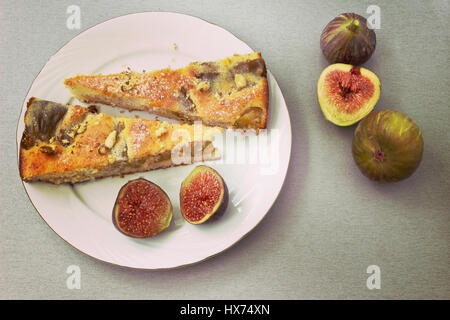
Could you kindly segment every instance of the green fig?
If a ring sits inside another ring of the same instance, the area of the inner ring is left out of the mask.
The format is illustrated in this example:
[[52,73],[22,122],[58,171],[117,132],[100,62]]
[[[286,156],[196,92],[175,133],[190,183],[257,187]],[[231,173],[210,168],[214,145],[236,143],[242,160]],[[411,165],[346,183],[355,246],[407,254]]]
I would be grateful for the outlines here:
[[405,114],[398,111],[388,110],[380,110],[370,114],[359,123],[354,133],[352,148],[353,157],[356,163],[363,174],[372,180],[383,182],[394,182],[402,180],[409,177],[418,167],[421,161],[424,147],[423,137],[419,128],[415,122]]

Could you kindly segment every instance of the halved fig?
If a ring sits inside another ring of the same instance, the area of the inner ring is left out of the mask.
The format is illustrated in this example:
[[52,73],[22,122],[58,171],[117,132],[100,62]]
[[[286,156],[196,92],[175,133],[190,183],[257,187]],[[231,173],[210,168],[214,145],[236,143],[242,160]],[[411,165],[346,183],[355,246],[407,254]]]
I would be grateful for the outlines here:
[[140,178],[135,180],[131,180],[122,187],[119,192],[114,206],[112,218],[114,225],[119,231],[128,236],[138,238],[146,238],[151,237],[167,229],[170,224],[172,217],[172,204],[166,193],[157,185],[143,178]]
[[347,64],[332,64],[323,70],[318,80],[317,89],[318,100],[323,113],[326,119],[335,124],[341,126],[348,126],[356,123],[372,111],[379,99],[381,91],[381,86],[379,78],[370,70]]
[[227,187],[223,179],[217,171],[205,165],[199,165],[182,182],[180,193],[180,205],[183,217],[191,224],[201,224],[207,221],[212,217],[217,217],[223,214],[228,204],[228,200],[229,196]]

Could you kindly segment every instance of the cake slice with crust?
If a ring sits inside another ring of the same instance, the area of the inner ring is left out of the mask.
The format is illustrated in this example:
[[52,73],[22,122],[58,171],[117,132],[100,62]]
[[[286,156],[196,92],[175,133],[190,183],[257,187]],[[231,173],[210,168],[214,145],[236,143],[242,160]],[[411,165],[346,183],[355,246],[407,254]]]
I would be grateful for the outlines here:
[[194,162],[217,159],[218,155],[212,143],[216,133],[224,132],[222,128],[206,127],[201,125],[177,124],[160,121],[108,116],[91,107],[65,105],[53,102],[31,98],[28,103],[24,120],[25,127],[19,148],[19,168],[21,177],[25,182],[40,181],[55,183],[75,183],[110,176],[116,176]]
[[264,129],[267,125],[269,91],[268,90],[266,64],[258,51],[249,54],[237,55],[216,61],[208,62],[193,62],[183,68],[173,70],[169,68],[141,73],[126,71],[117,74],[103,75],[79,75],[75,77],[66,79],[64,83],[75,97],[81,101],[92,103],[101,103],[133,110],[141,110],[171,118],[189,122],[200,120],[206,125],[236,128],[243,128]]

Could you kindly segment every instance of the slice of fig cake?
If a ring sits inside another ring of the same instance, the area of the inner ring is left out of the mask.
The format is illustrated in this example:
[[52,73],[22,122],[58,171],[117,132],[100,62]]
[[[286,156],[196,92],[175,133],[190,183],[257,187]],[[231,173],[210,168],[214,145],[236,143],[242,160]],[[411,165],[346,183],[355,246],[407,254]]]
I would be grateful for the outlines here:
[[80,75],[65,80],[65,85],[78,100],[90,103],[101,103],[133,110],[141,110],[186,122],[201,120],[206,125],[230,128],[241,128],[264,129],[267,125],[269,93],[268,89],[266,65],[260,53],[254,53],[240,55],[236,54],[221,60],[208,62],[193,62],[183,68],[173,70],[169,68],[147,72],[140,73],[132,71],[125,71],[117,74],[101,75]]

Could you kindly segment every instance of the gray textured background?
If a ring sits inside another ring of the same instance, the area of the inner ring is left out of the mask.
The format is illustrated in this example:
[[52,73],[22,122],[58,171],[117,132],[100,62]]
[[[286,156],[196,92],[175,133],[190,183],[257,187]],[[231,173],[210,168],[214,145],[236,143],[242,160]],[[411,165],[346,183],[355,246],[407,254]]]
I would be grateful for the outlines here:
[[[450,238],[450,176],[449,35],[450,1],[128,1],[121,3],[102,1],[74,1],[0,1],[0,107],[0,285],[0,298],[125,299],[241,298],[282,299],[369,299],[450,298],[449,246]],[[113,17],[141,11],[171,11],[193,15],[223,27],[262,53],[284,94],[290,113],[293,130],[292,156],[286,182],[278,199],[264,220],[246,237],[232,248],[213,258],[192,266],[167,271],[140,271],[113,266],[85,256],[58,237],[36,213],[25,193],[19,178],[16,161],[16,126],[23,100],[33,80],[51,55],[81,31]],[[379,75],[383,86],[381,98],[375,109],[391,108],[405,112],[415,120],[422,129],[426,150],[421,166],[411,178],[396,184],[383,185],[373,183],[361,175],[352,160],[350,149],[354,127],[340,128],[324,120],[316,99],[316,81],[326,63],[319,50],[319,39],[322,28],[337,14],[352,11],[367,16],[366,9],[372,3],[381,7],[381,30],[377,30],[377,50],[366,66]],[[381,290],[366,289],[366,267],[376,263],[381,269]],[[66,9],[69,4],[81,6],[82,30],[68,30]],[[81,290],[69,290],[66,286],[66,268],[73,264],[81,267]]]

